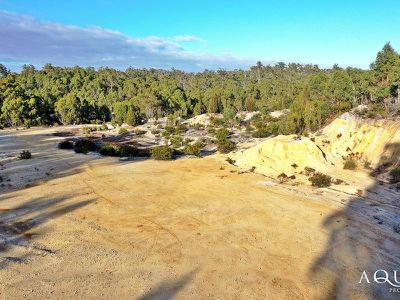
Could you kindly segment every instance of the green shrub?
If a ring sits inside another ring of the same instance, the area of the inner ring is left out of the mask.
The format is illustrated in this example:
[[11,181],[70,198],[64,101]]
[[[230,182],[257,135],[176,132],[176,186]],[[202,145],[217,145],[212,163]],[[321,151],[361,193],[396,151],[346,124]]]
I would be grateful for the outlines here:
[[120,157],[134,157],[138,155],[138,150],[136,147],[125,144],[121,144],[123,145],[119,145],[118,152]]
[[183,138],[182,137],[178,135],[179,136],[171,136],[170,140],[172,145],[174,148],[178,148],[182,146],[183,140]]
[[153,159],[160,160],[171,160],[173,157],[173,149],[167,146],[155,146],[151,151],[151,156]]
[[30,151],[28,150],[24,150],[20,152],[19,157],[21,159],[30,159],[32,156]]
[[332,179],[331,177],[322,173],[318,172],[313,175],[313,176],[309,178],[309,182],[310,180],[312,184],[312,186],[321,187],[328,187],[331,185]]
[[74,151],[77,153],[81,153],[85,154],[89,152],[90,151],[95,151],[97,147],[96,148],[96,144],[91,140],[87,139],[81,139],[77,141],[76,140],[74,147]]
[[221,140],[217,142],[217,148],[219,152],[224,153],[228,153],[232,151],[236,148],[236,145],[231,141],[227,139],[225,140]]
[[222,126],[224,125],[226,120],[222,119],[224,118],[211,117],[210,120],[211,124],[214,126],[219,127],[217,126]]
[[101,130],[105,131],[108,130],[108,127],[104,122],[101,127]]
[[188,129],[187,129],[186,125],[179,123],[176,125],[175,132],[177,134],[181,134],[185,133]]
[[261,129],[257,129],[257,131],[253,132],[252,135],[254,138],[265,138],[270,136],[271,135],[269,131],[268,132],[267,128],[259,128]]
[[364,168],[367,169],[371,169],[371,162],[367,160],[365,160],[363,164]]
[[351,170],[355,170],[357,167],[357,163],[354,159],[348,158],[345,162],[343,168],[344,169]]
[[400,182],[400,167],[398,167],[390,171],[391,181],[392,183],[396,183]]
[[128,134],[128,130],[125,128],[120,128],[118,132],[119,135],[124,135]]
[[101,155],[108,156],[119,156],[118,150],[116,146],[112,144],[106,143],[108,144],[104,144],[100,147],[99,152]]
[[230,133],[226,128],[223,128],[219,129],[216,133],[216,137],[218,141],[222,141],[227,139]]
[[111,144],[107,143],[108,144],[103,144],[99,150],[100,155],[108,156],[127,157],[133,157],[137,156],[138,152],[138,148],[125,144],[119,145],[115,144]]
[[307,176],[311,176],[315,174],[316,170],[310,167],[307,167],[307,165],[304,169],[304,174]]
[[184,148],[184,150],[183,150],[186,155],[190,155],[201,156],[201,152],[203,147],[203,145],[200,141],[197,142],[193,144],[187,144]]
[[82,131],[84,134],[89,134],[93,131],[91,127],[84,127],[83,126]]
[[72,149],[73,147],[73,143],[71,141],[65,140],[63,141],[62,141],[58,144],[58,148],[61,149]]

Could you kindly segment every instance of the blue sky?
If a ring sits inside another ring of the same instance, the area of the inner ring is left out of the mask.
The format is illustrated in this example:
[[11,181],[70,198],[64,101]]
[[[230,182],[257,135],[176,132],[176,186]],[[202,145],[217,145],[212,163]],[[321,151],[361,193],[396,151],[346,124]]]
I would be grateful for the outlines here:
[[0,0],[0,61],[11,67],[15,67],[23,63],[32,63],[39,66],[47,62],[59,65],[107,65],[123,69],[131,65],[135,67],[148,67],[175,68],[195,71],[207,68],[216,69],[220,67],[228,69],[245,68],[259,60],[265,63],[281,61],[288,62],[314,63],[326,68],[335,64],[367,68],[386,41],[390,41],[395,48],[400,50],[400,23],[398,16],[400,1],[356,1],[249,1],[222,0],[182,1],[121,1],[100,1],[76,0],[62,1]]

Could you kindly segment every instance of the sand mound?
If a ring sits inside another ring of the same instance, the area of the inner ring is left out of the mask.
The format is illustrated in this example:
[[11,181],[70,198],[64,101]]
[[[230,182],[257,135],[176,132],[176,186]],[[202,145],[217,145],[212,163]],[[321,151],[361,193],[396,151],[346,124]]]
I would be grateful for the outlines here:
[[289,175],[302,172],[305,167],[311,167],[318,171],[326,173],[336,177],[343,171],[343,165],[346,158],[351,156],[360,161],[360,169],[365,162],[369,162],[372,168],[380,167],[384,171],[400,164],[400,120],[362,120],[348,114],[345,114],[323,129],[313,140],[304,137],[300,140],[295,140],[293,136],[278,136],[265,141],[249,149],[233,154],[231,158],[235,160],[237,166],[247,169],[255,167],[255,171],[265,175],[276,176],[282,173]]
[[324,153],[319,149],[317,145],[308,138],[304,138],[300,140],[295,140],[295,135],[290,136],[278,136],[265,141],[249,149],[236,153],[233,158],[236,162],[235,164],[243,168],[250,169],[254,167],[256,168],[256,172],[266,175],[276,175],[282,173],[289,175],[293,174],[297,171],[302,171],[305,167],[309,167],[320,170],[325,170],[332,164],[324,157]]

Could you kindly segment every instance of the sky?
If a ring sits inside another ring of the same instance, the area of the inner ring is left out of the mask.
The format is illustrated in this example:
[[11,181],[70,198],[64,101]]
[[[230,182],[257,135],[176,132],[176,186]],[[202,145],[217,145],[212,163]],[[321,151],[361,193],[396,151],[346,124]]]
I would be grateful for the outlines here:
[[246,69],[258,61],[268,64],[280,61],[317,64],[324,68],[329,67],[336,63],[343,67],[349,66],[367,68],[386,42],[390,42],[395,49],[400,50],[400,23],[398,16],[400,1],[392,0],[369,1],[313,0],[298,1],[238,0],[163,0],[100,0],[96,1],[78,0],[0,0],[0,62],[10,68],[17,70],[24,64],[32,64],[39,67],[47,63],[62,66],[108,66],[124,70],[128,67],[147,68],[181,69],[187,71],[201,71],[205,69]]

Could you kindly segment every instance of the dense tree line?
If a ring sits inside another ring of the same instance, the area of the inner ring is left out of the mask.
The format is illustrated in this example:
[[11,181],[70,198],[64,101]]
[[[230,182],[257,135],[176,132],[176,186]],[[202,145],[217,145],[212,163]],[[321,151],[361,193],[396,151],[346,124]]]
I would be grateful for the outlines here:
[[199,73],[188,73],[176,70],[137,69],[129,68],[125,71],[106,68],[57,67],[47,64],[40,71],[31,65],[25,65],[20,73],[11,72],[4,66],[0,64],[0,101],[1,113],[0,122],[4,126],[86,123],[108,121],[113,119],[118,123],[126,123],[134,125],[148,118],[170,115],[188,117],[208,112],[218,112],[229,118],[239,111],[260,110],[264,112],[289,108],[291,112],[288,121],[298,131],[317,129],[332,115],[345,111],[359,104],[378,104],[388,108],[399,104],[400,92],[400,57],[388,42],[377,55],[369,70],[353,68],[342,69],[335,65],[330,69],[321,69],[315,65],[307,65],[278,63],[272,66],[259,63],[247,70],[224,71],[206,71]]

